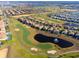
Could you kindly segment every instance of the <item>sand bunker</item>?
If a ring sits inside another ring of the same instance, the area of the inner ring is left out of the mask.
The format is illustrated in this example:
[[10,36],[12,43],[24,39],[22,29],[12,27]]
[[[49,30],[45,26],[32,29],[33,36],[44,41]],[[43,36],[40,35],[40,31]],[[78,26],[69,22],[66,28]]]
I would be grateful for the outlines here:
[[20,31],[20,29],[18,28],[16,28],[15,31]]
[[54,50],[51,50],[46,52],[49,54],[54,54],[58,51]]
[[31,48],[31,51],[36,51],[37,53],[38,49],[36,48]]

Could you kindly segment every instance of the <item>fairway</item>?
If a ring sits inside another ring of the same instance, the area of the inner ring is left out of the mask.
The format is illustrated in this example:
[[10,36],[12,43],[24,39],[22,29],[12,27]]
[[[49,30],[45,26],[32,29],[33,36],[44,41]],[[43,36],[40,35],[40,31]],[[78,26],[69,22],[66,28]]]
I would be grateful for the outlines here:
[[[46,54],[46,51],[44,51],[45,49],[56,49],[54,48],[55,47],[53,44],[52,45],[51,44],[39,44],[38,42],[36,42],[33,37],[35,35],[34,33],[35,33],[35,30],[32,29],[31,27],[29,31],[29,28],[27,28],[27,26],[25,26],[22,24],[14,19],[14,18],[11,18],[9,25],[10,24],[10,30],[11,30],[13,36],[12,36],[12,40],[14,40],[14,42],[13,41],[11,47],[10,47],[10,51],[9,50],[8,57],[32,57],[32,58],[34,57],[35,59],[37,57],[41,58],[41,57],[44,57],[45,58],[45,57],[48,57],[48,55]],[[38,51],[38,53],[37,52],[31,52],[30,48],[35,47],[41,50],[40,51]],[[16,31],[14,29],[16,29],[16,28],[19,29],[19,31]],[[51,48],[53,46],[53,48]],[[34,31],[32,32],[32,31]],[[41,54],[41,53],[43,53]],[[42,55],[42,54],[44,54]],[[31,31],[32,30],[32,31]]]
[[47,50],[53,48],[54,50],[54,47],[52,46],[55,46],[48,43],[41,43],[36,46],[41,49],[46,49]]
[[61,57],[64,58],[78,58],[79,56],[79,52],[71,52],[73,53],[69,53],[58,56],[61,58]]
[[43,19],[49,22],[50,23],[61,24],[63,24],[65,22],[57,19],[52,19],[47,16],[49,13],[47,14],[39,14],[31,15],[38,19]]
[[[31,33],[27,30],[29,29],[24,28],[22,25],[18,24],[15,26],[20,29],[20,31],[24,32],[20,34],[18,33],[20,32],[16,32],[20,35],[22,34],[23,35],[23,39],[25,43],[29,44],[33,44],[32,43],[28,38],[28,35]],[[19,39],[19,36],[18,37]]]

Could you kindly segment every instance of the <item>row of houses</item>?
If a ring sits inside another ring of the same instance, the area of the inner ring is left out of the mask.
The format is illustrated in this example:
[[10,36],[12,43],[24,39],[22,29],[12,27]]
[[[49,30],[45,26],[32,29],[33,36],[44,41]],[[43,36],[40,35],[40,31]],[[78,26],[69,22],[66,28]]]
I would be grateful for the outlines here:
[[5,13],[10,16],[18,15],[27,14],[36,13],[49,12],[49,11],[42,9],[31,9],[33,8],[27,9],[28,8],[23,9],[19,9],[11,8],[13,9],[8,9],[4,10]]
[[79,27],[79,12],[62,12],[64,13],[51,14],[47,15],[53,19],[60,20],[64,21],[66,23],[64,25],[71,27],[68,29],[74,29],[75,31],[75,27],[78,31]]
[[78,15],[79,17],[79,12],[74,12],[76,11],[72,12],[64,12],[53,14],[54,13],[50,14],[49,13],[49,17],[58,18],[61,20],[68,21],[69,21],[69,20],[74,22],[78,21],[79,23],[79,19]]
[[27,17],[23,17],[16,19],[22,23],[32,27],[33,28],[35,28],[39,30],[49,32],[53,34],[58,34],[56,35],[60,34],[59,35],[63,34],[74,38],[77,39],[79,39],[79,32],[78,31],[70,30],[69,30],[63,26],[64,25],[50,23],[45,20],[40,20],[32,18],[34,17],[28,16]]
[[[7,15],[12,16],[16,15],[25,14],[26,13],[25,10],[20,10],[12,9],[8,9],[4,11]],[[27,13],[29,13],[28,11]]]

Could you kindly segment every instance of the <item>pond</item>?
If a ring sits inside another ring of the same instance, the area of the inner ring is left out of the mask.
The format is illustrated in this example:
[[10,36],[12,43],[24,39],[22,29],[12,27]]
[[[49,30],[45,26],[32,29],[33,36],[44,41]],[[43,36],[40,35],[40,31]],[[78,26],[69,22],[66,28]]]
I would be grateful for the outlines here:
[[65,48],[73,46],[73,43],[70,42],[59,38],[53,37],[49,37],[42,34],[36,34],[34,38],[35,40],[41,43],[47,43],[48,42],[53,43],[57,45],[62,48]]

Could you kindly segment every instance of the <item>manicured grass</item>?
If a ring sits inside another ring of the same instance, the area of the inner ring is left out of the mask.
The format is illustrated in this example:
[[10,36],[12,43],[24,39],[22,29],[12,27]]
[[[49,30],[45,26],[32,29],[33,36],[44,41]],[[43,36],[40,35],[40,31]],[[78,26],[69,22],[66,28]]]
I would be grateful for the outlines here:
[[45,49],[51,49],[52,47],[52,45],[47,43],[41,43],[37,45],[38,48]]
[[30,42],[30,38],[29,40],[28,37],[30,34],[29,29],[23,26],[24,25],[14,19],[13,23],[14,22],[16,22],[12,24],[15,24],[14,31],[17,27],[19,30],[20,31],[16,31],[14,32],[17,37],[15,38],[22,40],[20,41],[24,41],[22,42],[30,45],[33,45],[31,41]]
[[79,58],[79,52],[72,52],[74,53],[70,53],[58,56],[61,58]]
[[[23,41],[28,44],[32,45],[32,42],[28,39],[28,35],[30,35],[30,33],[27,28],[24,27],[20,24],[16,24],[17,28],[19,28],[23,33],[22,32],[23,36]],[[18,37],[19,37],[19,36],[18,35]]]
[[57,19],[52,19],[47,16],[47,14],[35,14],[34,17],[41,18],[46,20],[50,23],[60,23],[61,24],[65,22]]
[[[26,46],[30,43],[27,41],[29,40],[25,41],[24,40],[23,36],[24,37],[23,33],[25,33],[24,30],[26,29],[22,28],[21,24],[14,19],[11,19],[10,22],[11,22],[10,25],[10,29],[12,33],[13,37],[12,36],[12,40],[14,40],[14,42],[11,46],[10,51],[8,57],[29,57],[29,54],[32,54],[28,52],[28,48],[25,47],[26,44]],[[15,29],[15,28],[19,28],[21,30],[16,32]],[[25,44],[24,45],[25,42],[27,43]],[[27,29],[26,31],[28,32]],[[18,27],[17,25],[18,23]],[[26,35],[25,37],[27,37]],[[27,34],[28,36],[28,33]],[[27,54],[28,54],[28,55],[27,56]]]

